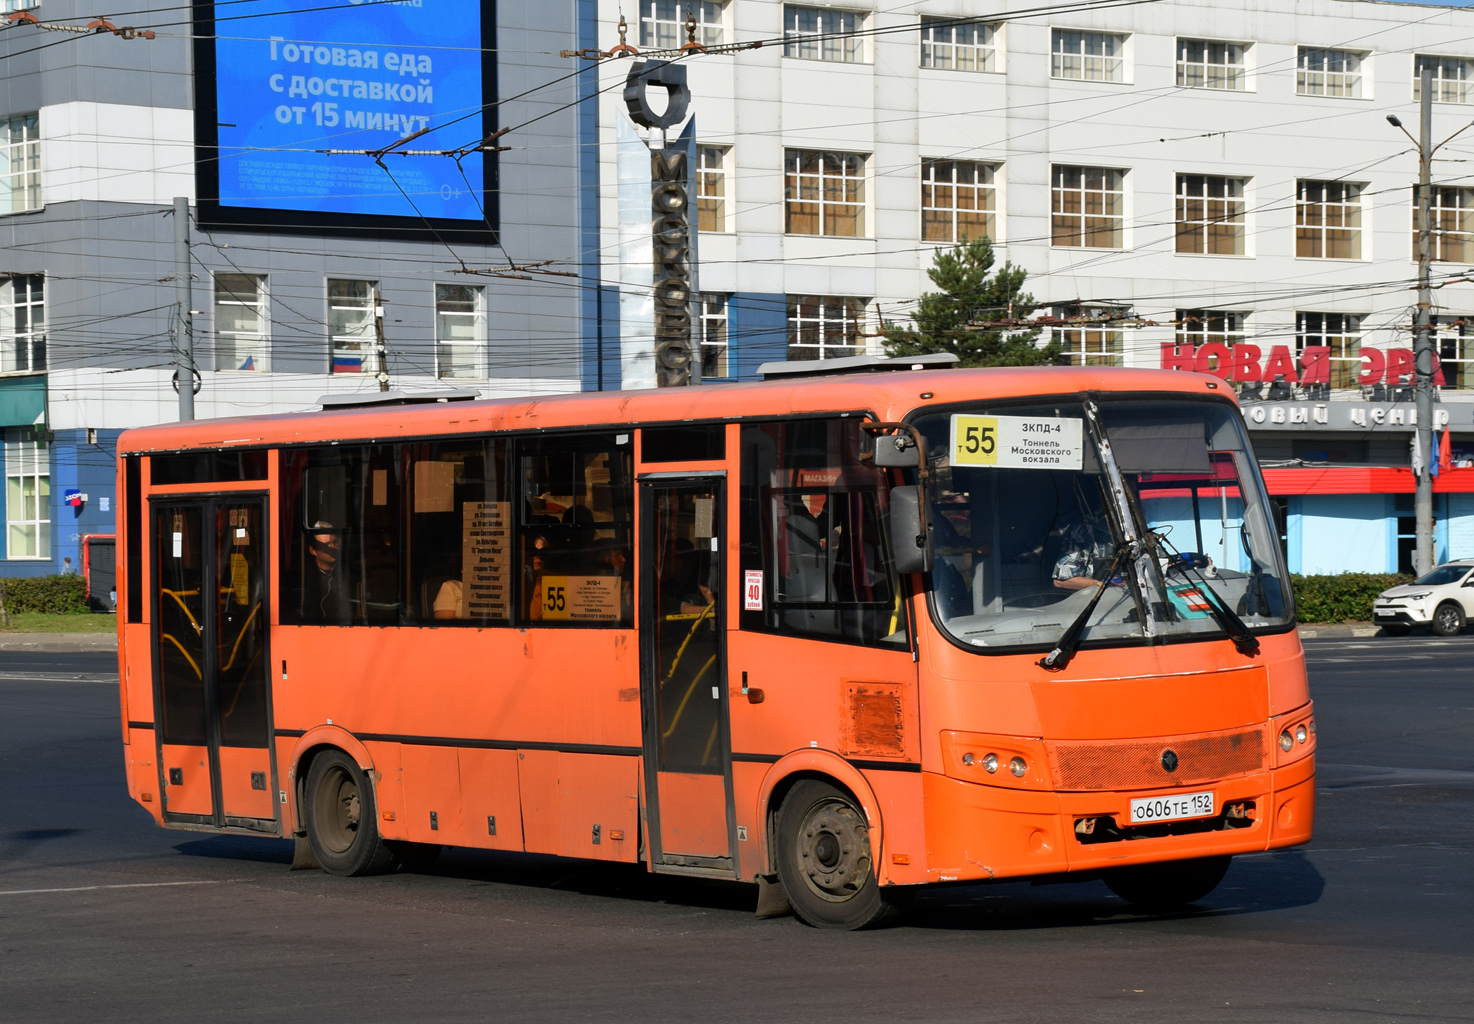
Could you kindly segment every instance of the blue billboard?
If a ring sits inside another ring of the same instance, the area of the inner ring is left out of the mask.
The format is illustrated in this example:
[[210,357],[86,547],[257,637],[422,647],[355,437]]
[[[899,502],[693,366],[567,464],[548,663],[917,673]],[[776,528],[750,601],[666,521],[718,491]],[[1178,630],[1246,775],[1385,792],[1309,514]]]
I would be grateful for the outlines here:
[[460,157],[387,153],[380,163],[359,151],[381,151],[424,130],[400,149],[449,150],[473,146],[488,133],[486,111],[493,100],[494,67],[491,5],[472,0],[355,0],[286,12],[280,0],[232,0],[197,10],[197,158],[200,216],[205,223],[392,236],[450,230],[458,235],[491,233],[495,223],[493,159],[477,151]]

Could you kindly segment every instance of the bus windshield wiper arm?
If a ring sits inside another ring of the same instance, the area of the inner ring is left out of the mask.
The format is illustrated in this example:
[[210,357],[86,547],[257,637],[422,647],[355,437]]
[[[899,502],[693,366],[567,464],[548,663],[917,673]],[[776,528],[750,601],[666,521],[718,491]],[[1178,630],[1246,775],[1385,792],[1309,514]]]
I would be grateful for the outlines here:
[[1196,580],[1210,614],[1225,632],[1241,654],[1252,656],[1260,651],[1260,643],[1250,632],[1248,626],[1234,611],[1227,607],[1196,566],[1167,541],[1164,536],[1157,534],[1158,542],[1170,550],[1179,565]]
[[1115,577],[1123,561],[1132,551],[1133,545],[1123,542],[1117,545],[1110,564],[1094,595],[1061,636],[1054,649],[1036,663],[1045,669],[1060,670],[1066,667],[1078,649],[1088,622],[1110,583]]

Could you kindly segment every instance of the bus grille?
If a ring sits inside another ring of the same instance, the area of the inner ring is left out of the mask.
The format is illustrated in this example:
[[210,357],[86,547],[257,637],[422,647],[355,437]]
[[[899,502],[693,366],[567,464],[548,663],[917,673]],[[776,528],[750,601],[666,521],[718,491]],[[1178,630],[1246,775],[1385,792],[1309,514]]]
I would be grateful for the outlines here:
[[[1107,791],[1190,785],[1266,770],[1269,756],[1263,727],[1187,737],[1169,737],[1125,742],[1113,741],[1054,742],[1047,745],[1056,789],[1063,791]],[[1177,770],[1170,772],[1163,767],[1163,754],[1170,749],[1177,756]]]

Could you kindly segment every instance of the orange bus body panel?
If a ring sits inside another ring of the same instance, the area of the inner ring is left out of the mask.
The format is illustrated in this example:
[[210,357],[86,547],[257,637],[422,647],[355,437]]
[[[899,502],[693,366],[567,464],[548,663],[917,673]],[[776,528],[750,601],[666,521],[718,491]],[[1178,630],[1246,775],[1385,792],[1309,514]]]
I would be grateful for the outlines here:
[[[869,822],[877,872],[884,885],[1034,876],[1166,859],[1269,849],[1308,841],[1314,819],[1314,738],[1282,762],[1275,737],[1312,714],[1301,646],[1294,630],[1262,637],[1260,654],[1246,658],[1225,640],[1082,650],[1063,672],[1041,670],[1034,655],[982,654],[953,645],[933,626],[924,595],[910,599],[915,653],[740,630],[738,434],[727,427],[727,689],[736,827],[734,876],[749,879],[771,872],[773,802],[797,776],[825,777],[852,793]],[[641,859],[645,806],[639,633],[630,629],[320,627],[282,625],[272,602],[271,693],[283,835],[301,828],[298,791],[306,755],[325,745],[342,748],[372,773],[385,837],[631,862]],[[509,401],[400,406],[170,425],[127,431],[119,441],[121,454],[568,429],[633,430],[648,424],[866,412],[892,422],[931,404],[1099,391],[1227,396],[1216,378],[1170,371],[1030,368],[1001,370],[926,372]],[[1068,757],[1090,753],[1092,743],[1198,742],[1243,767],[1262,749],[1261,763],[1210,783],[1219,804],[1251,807],[1244,828],[1088,845],[1072,833],[1078,818],[1124,814],[1132,797],[1185,790],[1176,784],[1092,791],[1059,785]],[[158,726],[151,681],[151,612],[146,601],[133,623],[120,607],[121,702],[129,719]],[[141,727],[128,732],[129,791],[161,821],[160,777],[171,764],[192,759],[190,780],[200,776],[198,751],[170,748],[162,766],[152,754],[156,739]],[[980,743],[1018,753],[1030,762],[1024,778],[979,778],[960,758]],[[146,494],[219,492],[230,486],[151,487],[147,458],[141,476]],[[271,523],[280,523],[275,459],[271,459]],[[688,466],[637,463],[637,471],[675,472]],[[141,562],[147,579],[151,530],[144,524]],[[192,783],[169,806],[198,799]],[[727,823],[712,813],[708,831],[724,834]],[[120,575],[129,568],[120,542]]]

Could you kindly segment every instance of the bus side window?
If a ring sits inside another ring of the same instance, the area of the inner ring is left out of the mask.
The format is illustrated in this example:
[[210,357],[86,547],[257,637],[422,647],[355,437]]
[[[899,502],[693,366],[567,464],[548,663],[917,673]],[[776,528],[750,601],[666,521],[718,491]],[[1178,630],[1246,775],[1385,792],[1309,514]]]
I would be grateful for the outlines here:
[[394,625],[399,623],[400,478],[395,445],[375,446],[337,446],[283,451],[280,477],[282,493],[282,621],[289,624]]
[[884,472],[858,460],[861,438],[857,419],[778,421],[744,427],[742,435],[741,534],[739,545],[744,582],[752,571],[761,571],[764,583],[752,596],[762,602],[760,610],[743,601],[742,628],[861,643],[905,644],[907,623],[898,581],[893,571],[883,525],[889,491]]
[[542,623],[628,627],[633,625],[633,567],[632,563],[633,469],[630,434],[544,436],[519,443],[519,484],[517,548],[520,571],[519,610],[526,619]]
[[404,445],[402,451],[403,472],[408,485],[408,549],[405,567],[407,620],[424,624],[508,624],[511,618],[513,583],[511,504],[507,483],[505,439],[468,439]]

